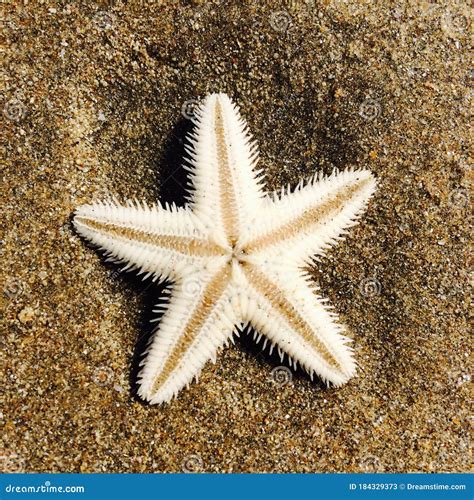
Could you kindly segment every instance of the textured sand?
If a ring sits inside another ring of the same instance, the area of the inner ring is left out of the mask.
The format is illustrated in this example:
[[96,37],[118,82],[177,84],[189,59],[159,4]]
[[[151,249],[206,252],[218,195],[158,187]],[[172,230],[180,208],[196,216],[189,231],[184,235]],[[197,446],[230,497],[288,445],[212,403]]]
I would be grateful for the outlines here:
[[[2,135],[6,161],[2,168],[2,414],[1,467],[6,470],[88,472],[215,471],[468,471],[470,418],[467,405],[470,382],[467,317],[472,276],[469,267],[470,181],[472,177],[468,123],[472,109],[472,71],[468,65],[468,46],[472,20],[464,3],[358,2],[356,7],[341,1],[279,3],[243,2],[188,3],[162,2],[115,2],[112,8],[97,2],[9,1],[4,18],[7,66],[2,78]],[[281,363],[244,339],[220,355],[216,365],[207,364],[199,382],[166,407],[147,407],[132,395],[140,347],[150,331],[148,320],[158,289],[115,270],[74,234],[69,221],[75,206],[112,195],[183,202],[185,176],[180,166],[184,136],[191,123],[180,114],[183,103],[212,91],[227,91],[239,104],[259,144],[270,190],[322,169],[368,166],[380,180],[379,190],[358,226],[314,268],[314,275],[352,333],[360,375],[341,389],[327,389],[297,372],[287,384],[277,384],[271,371]]]

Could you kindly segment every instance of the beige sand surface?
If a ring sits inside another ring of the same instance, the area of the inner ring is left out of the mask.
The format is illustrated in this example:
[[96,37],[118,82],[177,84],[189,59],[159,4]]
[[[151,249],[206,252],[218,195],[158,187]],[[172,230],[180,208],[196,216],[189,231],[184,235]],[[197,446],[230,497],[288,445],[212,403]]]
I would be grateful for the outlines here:
[[[196,470],[208,471],[469,471],[469,344],[467,318],[470,291],[469,234],[471,161],[468,122],[472,109],[472,71],[467,53],[472,22],[465,2],[446,3],[373,1],[273,2],[85,2],[13,0],[5,4],[4,41],[7,66],[2,79],[2,140],[4,147],[1,192],[2,427],[1,468],[30,471],[138,472]],[[148,200],[182,200],[185,176],[180,167],[184,135],[191,123],[180,115],[183,103],[214,91],[226,91],[238,102],[259,144],[270,190],[322,169],[368,167],[378,176],[380,187],[361,223],[314,268],[314,275],[353,334],[360,375],[342,388],[328,390],[297,372],[287,384],[277,385],[271,372],[279,363],[253,347],[250,338],[223,352],[215,365],[208,364],[198,382],[165,407],[148,407],[132,396],[138,341],[150,332],[147,322],[157,289],[118,273],[72,232],[70,218],[75,206],[112,194]]]

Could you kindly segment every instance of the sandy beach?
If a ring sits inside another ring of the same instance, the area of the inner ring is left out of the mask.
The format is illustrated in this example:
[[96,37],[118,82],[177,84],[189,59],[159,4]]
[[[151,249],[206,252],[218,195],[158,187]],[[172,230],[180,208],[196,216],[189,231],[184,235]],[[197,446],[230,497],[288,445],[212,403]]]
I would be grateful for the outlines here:
[[[2,245],[1,296],[2,392],[0,464],[8,472],[469,472],[471,419],[468,404],[470,389],[468,311],[472,293],[471,224],[472,137],[469,133],[473,77],[468,50],[473,19],[466,3],[452,0],[443,3],[374,1],[216,2],[80,2],[30,0],[5,3],[4,40],[6,64],[2,88]],[[204,368],[200,379],[168,405],[148,406],[135,395],[138,362],[152,327],[149,322],[161,288],[112,266],[74,233],[70,220],[76,206],[109,196],[184,203],[186,174],[182,166],[185,135],[193,128],[186,111],[210,92],[227,92],[238,105],[260,147],[260,165],[265,171],[269,192],[314,174],[352,167],[371,169],[380,186],[359,224],[310,271],[350,331],[359,368],[358,376],[341,388],[328,388],[298,371],[276,379],[279,357],[263,351],[245,334]]]

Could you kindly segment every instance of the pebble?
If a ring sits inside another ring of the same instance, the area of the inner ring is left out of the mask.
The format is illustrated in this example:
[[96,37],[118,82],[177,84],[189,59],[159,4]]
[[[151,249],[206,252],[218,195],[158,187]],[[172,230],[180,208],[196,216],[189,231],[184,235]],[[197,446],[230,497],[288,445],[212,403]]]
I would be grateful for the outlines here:
[[26,308],[22,309],[18,315],[18,320],[19,318],[20,322],[24,324],[29,323],[33,321],[35,314],[35,310],[31,307],[24,307]]

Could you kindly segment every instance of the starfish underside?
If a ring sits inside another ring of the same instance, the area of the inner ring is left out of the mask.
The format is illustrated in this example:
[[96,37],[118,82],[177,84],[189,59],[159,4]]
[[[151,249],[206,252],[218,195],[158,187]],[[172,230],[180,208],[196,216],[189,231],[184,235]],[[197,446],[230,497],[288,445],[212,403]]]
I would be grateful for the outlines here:
[[123,205],[114,200],[82,206],[76,210],[74,225],[78,232],[106,253],[112,261],[126,263],[126,269],[136,269],[156,280],[171,280],[173,284],[169,300],[160,305],[161,320],[150,341],[139,377],[139,395],[152,403],[167,402],[198,376],[207,360],[214,359],[219,348],[228,343],[239,326],[249,324],[272,345],[288,355],[294,366],[299,363],[311,376],[315,373],[326,382],[341,386],[355,373],[355,363],[343,327],[317,294],[317,289],[304,269],[338,239],[355,222],[375,189],[375,180],[368,170],[334,172],[328,177],[316,176],[293,190],[271,195],[264,193],[262,172],[256,169],[258,151],[237,108],[225,94],[212,94],[205,99],[196,114],[194,132],[190,135],[187,150],[191,185],[188,203],[183,207],[133,202]]

